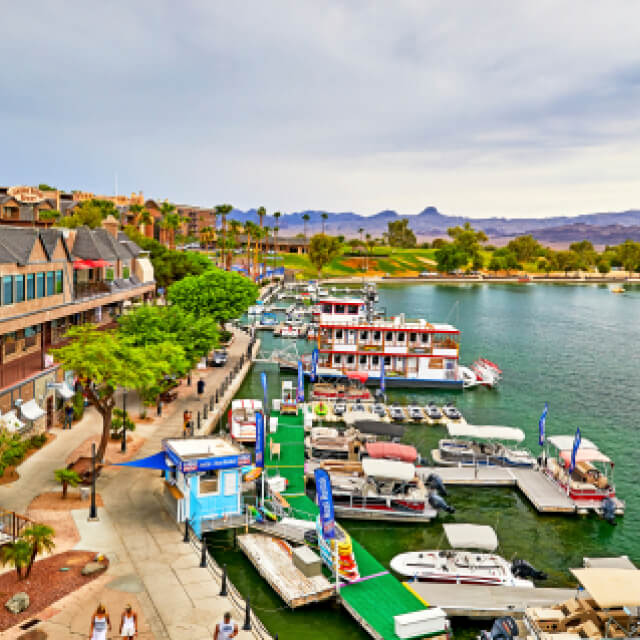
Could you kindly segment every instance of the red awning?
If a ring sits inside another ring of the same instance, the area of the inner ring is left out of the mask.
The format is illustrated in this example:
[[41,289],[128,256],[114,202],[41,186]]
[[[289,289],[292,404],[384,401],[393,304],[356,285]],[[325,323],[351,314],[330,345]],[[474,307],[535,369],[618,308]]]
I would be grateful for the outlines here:
[[78,259],[73,262],[73,268],[76,270],[82,270],[94,268],[93,267],[92,261],[88,260],[84,260]]
[[347,378],[353,380],[357,380],[361,382],[361,383],[365,383],[368,379],[368,373],[366,372],[361,372],[356,371],[352,372],[347,372]]
[[101,259],[97,259],[99,260],[88,260],[87,262],[91,263],[94,268],[100,268],[110,266],[110,264],[108,261]]

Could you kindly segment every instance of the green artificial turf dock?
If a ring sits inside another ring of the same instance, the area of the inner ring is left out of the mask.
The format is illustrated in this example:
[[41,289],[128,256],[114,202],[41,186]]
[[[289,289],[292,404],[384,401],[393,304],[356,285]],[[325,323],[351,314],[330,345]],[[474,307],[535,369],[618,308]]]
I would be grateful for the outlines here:
[[[394,616],[416,611],[424,608],[425,604],[392,575],[386,571],[384,567],[352,537],[353,550],[361,577],[376,576],[358,583],[342,586],[339,595],[354,618],[363,620],[368,632],[384,640],[399,640],[394,631]],[[292,508],[292,516],[301,519],[315,520],[318,510],[317,505],[305,494],[304,477],[304,429],[302,412],[297,416],[287,415],[283,416],[273,411],[272,415],[278,416],[278,428],[275,434],[268,433],[265,460],[268,475],[273,476],[278,474],[287,478],[288,482],[287,490],[283,494]],[[281,445],[280,458],[271,459],[271,440]]]

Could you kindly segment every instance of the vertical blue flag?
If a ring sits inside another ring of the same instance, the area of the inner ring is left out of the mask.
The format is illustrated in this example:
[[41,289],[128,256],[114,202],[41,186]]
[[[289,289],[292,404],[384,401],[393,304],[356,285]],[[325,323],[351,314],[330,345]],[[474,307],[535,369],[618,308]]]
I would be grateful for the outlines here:
[[317,377],[317,367],[319,356],[319,350],[315,347],[312,352],[311,367],[311,380],[315,382]]
[[578,427],[575,434],[574,439],[571,456],[571,461],[569,471],[570,473],[574,471],[576,464],[576,458],[578,450],[580,446],[581,440],[581,435],[579,427]]
[[385,373],[384,360],[384,356],[381,356],[381,363],[380,384],[380,389],[384,394],[385,388]]
[[268,404],[267,381],[266,372],[261,372],[261,381],[263,389],[263,411],[267,414]]
[[316,488],[316,493],[323,536],[326,540],[335,538],[335,519],[330,478],[326,470],[317,468],[314,472]]
[[264,417],[263,412],[258,412],[255,414],[256,420],[256,433],[255,456],[255,461],[256,467],[263,468],[264,470],[264,448],[265,440]]
[[298,376],[297,385],[296,402],[304,402],[304,375],[303,364],[300,359],[298,362]]
[[546,420],[548,413],[548,405],[545,401],[544,409],[540,417],[539,422],[539,445],[543,447],[545,440],[545,432]]

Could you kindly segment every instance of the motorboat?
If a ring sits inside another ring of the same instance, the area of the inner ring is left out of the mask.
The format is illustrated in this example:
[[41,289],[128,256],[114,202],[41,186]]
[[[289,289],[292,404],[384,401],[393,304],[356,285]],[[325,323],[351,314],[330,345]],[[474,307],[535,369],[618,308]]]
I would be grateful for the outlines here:
[[[407,552],[395,556],[390,563],[391,568],[400,575],[419,581],[443,583],[534,588],[533,580],[518,577],[520,570],[502,557],[494,553],[498,546],[497,536],[492,527],[484,525],[460,524],[443,524],[444,532],[451,549]],[[539,577],[545,576],[525,563]]]
[[332,427],[313,427],[305,440],[305,449],[310,459],[319,460],[346,460],[359,461],[361,457],[364,442],[372,442],[376,441],[376,436],[365,435],[352,428],[342,432]]
[[275,326],[278,322],[277,316],[274,313],[270,312],[263,311],[260,316],[259,326],[267,327],[270,326]]
[[406,421],[406,416],[403,410],[400,406],[396,405],[391,405],[389,408],[389,414],[393,421]]
[[292,321],[282,322],[274,331],[274,334],[282,338],[303,338],[306,336],[307,328],[305,324],[303,323]]
[[375,403],[372,408],[372,412],[379,417],[382,418],[386,417],[387,413],[385,406],[381,403]]
[[478,359],[473,364],[471,368],[476,377],[477,383],[479,385],[486,386],[492,388],[498,385],[502,377],[502,372],[495,364],[485,359]]
[[439,421],[442,419],[443,415],[440,409],[433,403],[430,403],[423,408],[427,417],[434,421]]
[[345,414],[347,409],[347,404],[343,401],[337,401],[333,406],[333,412],[335,416],[341,416]]
[[329,470],[335,511],[338,516],[345,518],[390,520],[403,522],[412,521],[429,521],[437,515],[437,511],[429,504],[429,491],[417,474],[414,464],[403,461],[364,457],[360,463],[350,463],[349,468],[342,471],[329,461],[321,463],[320,467]]
[[424,419],[424,415],[420,407],[416,405],[409,405],[407,408],[407,412],[410,419],[416,421],[421,421]]
[[365,443],[362,455],[377,459],[396,460],[416,464],[420,463],[420,456],[417,450],[414,446],[399,443],[370,440]]
[[625,508],[625,503],[617,497],[613,477],[614,463],[608,456],[601,452],[595,444],[582,436],[575,457],[575,466],[571,470],[572,452],[575,440],[572,435],[555,435],[546,438],[542,469],[547,477],[576,503],[578,512],[593,510],[613,523],[615,515],[623,515]]
[[437,464],[447,466],[498,466],[530,468],[536,466],[536,460],[529,451],[508,446],[504,443],[520,443],[524,441],[525,435],[521,429],[511,427],[493,426],[479,426],[456,422],[447,424],[449,438],[439,440],[438,449],[432,451],[432,457]]
[[261,400],[249,399],[236,399],[232,401],[229,419],[231,437],[239,442],[248,443],[254,443],[256,440],[256,414],[262,412],[263,406]]
[[461,412],[451,403],[446,403],[442,408],[443,413],[448,419],[453,420],[461,420],[462,416]]

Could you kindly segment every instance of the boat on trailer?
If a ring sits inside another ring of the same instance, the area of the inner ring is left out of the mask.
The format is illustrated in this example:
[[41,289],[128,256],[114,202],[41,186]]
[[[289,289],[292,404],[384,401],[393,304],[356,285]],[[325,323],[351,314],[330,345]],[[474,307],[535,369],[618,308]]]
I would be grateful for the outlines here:
[[[498,546],[497,536],[492,527],[484,525],[460,524],[443,524],[444,532],[451,549],[408,552],[397,555],[391,560],[390,565],[393,570],[403,576],[419,581],[456,584],[521,587],[530,588],[535,587],[532,581],[515,575],[519,572],[517,563],[512,564],[499,555],[494,553]],[[544,575],[531,568],[537,575]]]
[[239,442],[248,443],[255,443],[256,439],[256,414],[263,411],[262,401],[253,399],[236,399],[232,401],[229,419],[231,437]]
[[528,450],[511,447],[504,443],[522,443],[526,437],[522,430],[514,427],[472,425],[465,423],[448,423],[447,427],[449,438],[441,439],[438,444],[438,449],[432,450],[431,455],[436,464],[444,466],[497,466],[527,468],[535,467],[537,461]]

